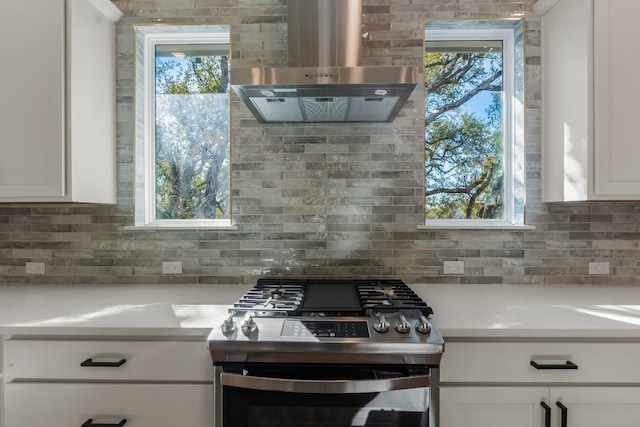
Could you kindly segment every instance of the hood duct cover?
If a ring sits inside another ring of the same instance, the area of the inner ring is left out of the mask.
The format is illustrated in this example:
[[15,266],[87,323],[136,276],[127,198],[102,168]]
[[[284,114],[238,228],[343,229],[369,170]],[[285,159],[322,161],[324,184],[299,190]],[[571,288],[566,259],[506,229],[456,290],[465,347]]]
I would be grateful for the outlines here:
[[360,46],[361,42],[362,0],[288,0],[288,68],[232,68],[230,85],[260,122],[268,123],[279,122],[391,122],[418,83],[418,67],[404,66],[361,66]]

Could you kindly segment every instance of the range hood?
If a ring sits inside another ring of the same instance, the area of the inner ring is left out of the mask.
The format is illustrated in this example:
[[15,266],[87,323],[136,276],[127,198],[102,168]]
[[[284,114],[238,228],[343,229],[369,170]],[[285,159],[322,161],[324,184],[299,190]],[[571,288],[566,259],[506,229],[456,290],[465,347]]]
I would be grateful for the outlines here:
[[362,12],[362,0],[288,0],[288,68],[231,68],[231,85],[233,89],[259,121],[265,123],[292,122],[391,122],[394,118],[417,84],[419,68],[411,66],[361,66]]

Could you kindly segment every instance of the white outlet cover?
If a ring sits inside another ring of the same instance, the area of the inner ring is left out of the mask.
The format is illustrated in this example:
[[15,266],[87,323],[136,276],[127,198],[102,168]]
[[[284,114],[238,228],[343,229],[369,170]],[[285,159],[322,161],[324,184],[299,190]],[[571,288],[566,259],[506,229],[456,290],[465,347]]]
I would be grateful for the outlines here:
[[25,266],[25,270],[26,274],[45,274],[45,263],[39,262],[27,262]]
[[444,269],[444,274],[464,274],[464,261],[444,261],[443,265]]
[[176,262],[163,262],[162,265],[162,274],[182,274],[182,263],[178,261],[174,261]]
[[609,262],[590,262],[589,265],[589,274],[592,275],[605,275],[610,274],[610,266]]

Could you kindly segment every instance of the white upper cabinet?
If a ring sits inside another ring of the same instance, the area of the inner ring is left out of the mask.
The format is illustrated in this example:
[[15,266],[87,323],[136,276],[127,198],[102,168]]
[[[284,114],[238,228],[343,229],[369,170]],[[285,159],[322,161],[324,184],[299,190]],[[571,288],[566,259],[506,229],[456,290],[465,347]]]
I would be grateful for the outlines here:
[[22,0],[3,3],[3,16],[7,17],[0,28],[0,43],[3,53],[3,63],[0,88],[0,202],[64,202],[115,203],[115,23],[122,14],[110,0]]
[[543,198],[545,202],[591,200],[640,200],[640,168],[636,165],[640,154],[640,143],[637,130],[638,112],[636,104],[640,98],[640,81],[636,75],[640,65],[640,58],[633,54],[640,39],[636,24],[640,11],[640,0],[540,0],[534,8],[542,17],[543,140]]

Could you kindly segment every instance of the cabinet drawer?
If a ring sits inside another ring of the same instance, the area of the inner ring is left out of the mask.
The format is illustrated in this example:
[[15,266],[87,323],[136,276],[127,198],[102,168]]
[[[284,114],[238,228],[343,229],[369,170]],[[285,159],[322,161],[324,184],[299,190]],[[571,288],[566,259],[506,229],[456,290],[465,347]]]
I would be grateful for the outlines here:
[[15,383],[6,385],[4,411],[5,427],[45,426],[50,427],[81,427],[87,420],[92,419],[93,423],[116,424],[126,419],[126,426],[143,427],[173,427],[177,426],[212,427],[212,401],[213,387],[206,385],[185,385],[97,384],[54,384]]
[[[523,382],[552,384],[595,383],[640,384],[640,370],[637,366],[637,361],[640,354],[640,343],[571,343],[541,342],[511,343],[505,342],[465,343],[451,342],[446,345],[441,364],[441,382],[446,383],[504,383]],[[541,366],[537,369],[531,365],[532,360]],[[567,362],[577,365],[577,369],[571,369]],[[545,369],[556,365],[559,369]]]
[[176,341],[76,341],[6,340],[4,344],[4,372],[5,382],[24,380],[102,380],[111,381],[126,380],[212,382],[213,375],[212,364],[206,342]]

